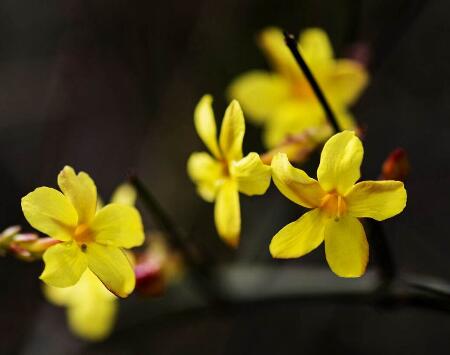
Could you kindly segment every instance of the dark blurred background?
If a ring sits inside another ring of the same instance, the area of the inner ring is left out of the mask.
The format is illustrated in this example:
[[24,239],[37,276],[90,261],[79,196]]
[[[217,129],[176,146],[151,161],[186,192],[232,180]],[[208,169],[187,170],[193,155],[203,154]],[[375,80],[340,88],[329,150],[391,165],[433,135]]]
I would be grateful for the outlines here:
[[[192,112],[199,98],[208,91],[215,97],[216,118],[220,119],[226,106],[224,90],[235,76],[251,68],[266,68],[266,63],[254,40],[256,32],[271,24],[296,32],[309,26],[321,26],[329,33],[337,56],[345,56],[357,41],[370,47],[371,84],[353,110],[359,122],[367,126],[363,176],[376,179],[386,154],[400,145],[409,152],[413,171],[407,184],[409,202],[404,214],[384,224],[399,269],[450,280],[448,221],[450,188],[450,145],[447,140],[450,127],[450,2],[443,0],[349,0],[241,1],[167,0],[162,2],[113,0],[103,1],[1,0],[0,9],[0,226],[23,224],[29,230],[20,210],[20,198],[39,185],[55,186],[57,173],[66,163],[90,173],[104,198],[133,171],[137,172],[180,226],[191,233],[196,243],[207,256],[218,263],[265,264],[279,267],[281,273],[284,266],[326,265],[321,248],[300,260],[279,263],[271,260],[267,246],[274,233],[302,212],[272,188],[265,197],[242,198],[243,232],[240,249],[234,254],[219,241],[214,231],[212,206],[199,199],[184,170],[189,153],[203,148],[192,126]],[[109,340],[92,346],[75,339],[66,329],[63,310],[48,305],[41,295],[38,278],[42,263],[27,264],[6,257],[0,260],[0,354],[400,354],[449,354],[450,320],[447,313],[413,308],[383,309],[361,305],[325,303],[290,303],[216,311],[200,308],[196,311],[183,311],[186,298],[195,303],[195,294],[171,291],[167,300],[127,300],[121,310],[118,327]],[[245,150],[262,151],[259,129],[248,125]],[[316,159],[304,168],[315,176]],[[158,317],[145,317],[145,309],[151,314],[158,308]],[[149,216],[145,216],[148,228],[153,225]]]

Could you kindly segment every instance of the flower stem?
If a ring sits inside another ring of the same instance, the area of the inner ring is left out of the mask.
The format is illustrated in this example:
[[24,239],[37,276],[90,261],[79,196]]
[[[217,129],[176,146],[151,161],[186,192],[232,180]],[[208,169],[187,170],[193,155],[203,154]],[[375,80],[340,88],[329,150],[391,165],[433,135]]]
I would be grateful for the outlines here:
[[182,251],[186,262],[192,266],[199,264],[198,258],[195,254],[190,246],[186,241],[186,239],[182,234],[182,233],[164,210],[157,200],[143,184],[138,177],[132,176],[129,181],[135,188],[142,200],[145,206],[154,218],[159,227],[165,232],[169,241],[173,247]]
[[387,237],[385,231],[381,222],[370,219],[369,224],[370,231],[369,233],[370,243],[373,247],[374,251],[374,258],[375,262],[379,265],[380,271],[380,275],[386,285],[390,283],[393,280],[397,273],[396,271],[396,267],[393,256],[388,244]]
[[288,48],[289,48],[297,63],[307,79],[313,90],[322,107],[325,112],[329,122],[335,131],[338,132],[340,131],[339,125],[336,118],[317,81],[303,58],[298,49],[298,45],[296,40],[294,36],[288,32],[284,31],[285,42]]
[[192,273],[193,278],[196,285],[199,290],[207,299],[209,303],[215,304],[222,303],[221,299],[209,281],[208,269],[205,267],[204,262],[200,255],[187,239],[188,239],[179,229],[149,190],[144,185],[137,176],[130,176],[130,182],[135,188],[139,196],[147,209],[153,217],[155,221],[164,232],[171,246],[181,252],[184,260]]

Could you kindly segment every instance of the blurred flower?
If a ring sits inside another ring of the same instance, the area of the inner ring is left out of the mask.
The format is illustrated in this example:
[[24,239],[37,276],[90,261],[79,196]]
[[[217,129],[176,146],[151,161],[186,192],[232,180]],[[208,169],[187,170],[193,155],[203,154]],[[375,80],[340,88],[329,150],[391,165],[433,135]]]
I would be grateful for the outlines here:
[[97,276],[110,291],[121,297],[126,297],[133,291],[135,284],[135,276],[130,263],[122,248],[131,248],[142,244],[144,240],[143,228],[139,212],[133,207],[121,204],[111,203],[97,211],[97,192],[95,184],[87,173],[81,172],[77,175],[71,167],[66,166],[60,173],[58,177],[58,184],[63,193],[49,187],[41,187],[22,198],[22,210],[27,220],[33,227],[60,242],[46,250],[43,256],[45,268],[40,278],[49,285],[57,287],[66,287],[75,285],[88,267]]
[[97,341],[101,340],[107,337],[112,330],[117,311],[118,305],[117,298],[110,292],[105,287],[95,274],[88,269],[86,269],[79,280],[74,286],[63,288],[55,287],[44,285],[44,293],[47,299],[56,305],[67,307],[67,315],[70,328],[77,335],[88,340]]
[[[114,191],[110,200],[110,203],[115,203],[122,204],[130,206],[134,206],[137,198],[137,193],[134,187],[129,183],[123,183],[117,187]],[[97,211],[103,208],[104,204],[100,196],[97,196]]]
[[266,164],[270,164],[274,156],[278,153],[285,153],[291,162],[299,163],[304,162],[315,149],[319,145],[331,135],[332,129],[330,125],[323,125],[319,127],[309,128],[300,133],[286,136],[282,142],[261,156],[261,160]]
[[358,277],[364,274],[368,262],[369,248],[363,227],[357,218],[368,217],[380,221],[397,215],[405,208],[407,195],[402,182],[396,181],[366,181],[355,183],[360,177],[360,167],[363,156],[363,147],[361,142],[352,131],[344,131],[333,136],[327,141],[322,151],[320,164],[317,171],[318,181],[309,177],[304,171],[294,168],[289,162],[285,154],[280,153],[272,160],[272,172],[274,182],[282,194],[292,201],[304,207],[312,209],[294,222],[287,225],[274,236],[270,245],[270,252],[274,258],[298,258],[315,249],[324,241],[327,262],[334,273],[342,277]]
[[[256,70],[245,73],[237,78],[230,86],[228,92],[230,96],[240,101],[244,110],[254,122],[265,126],[263,137],[264,142],[268,148],[272,148],[284,140],[287,135],[295,135],[301,133],[307,128],[316,127],[326,124],[326,116],[309,83],[299,68],[293,56],[285,44],[282,32],[276,28],[267,28],[261,32],[258,41],[275,72]],[[334,111],[342,129],[355,129],[354,121],[347,109],[359,96],[367,84],[368,80],[368,74],[362,65],[356,61],[348,59],[334,59],[333,50],[327,35],[322,29],[312,28],[304,31],[300,34],[299,46],[304,58],[318,82]]]
[[[88,268],[83,274],[78,282],[74,286],[63,288],[50,286],[46,284],[43,285],[44,294],[48,300],[56,305],[67,307],[67,315],[70,328],[74,333],[83,338],[94,341],[102,340],[108,336],[112,330],[114,323],[118,307],[117,299]],[[129,184],[121,184],[114,192],[111,199],[111,203],[121,204],[131,206],[135,205],[136,195],[136,190]],[[100,196],[98,196],[97,210],[102,209],[102,204]],[[128,255],[129,260],[134,261],[134,256]]]
[[243,114],[238,102],[233,100],[226,110],[221,127],[219,142],[217,141],[216,126],[212,105],[212,99],[210,95],[205,95],[200,101],[195,109],[194,120],[196,131],[213,156],[205,152],[198,152],[191,154],[188,161],[187,168],[189,176],[197,186],[197,191],[202,198],[209,202],[215,201],[215,222],[218,233],[229,245],[234,246],[238,244],[241,226],[239,192],[249,195],[259,195],[264,194],[270,183],[270,167],[263,164],[258,154],[253,152],[243,158],[242,147],[245,130],[245,123]]
[[407,154],[405,150],[401,148],[398,148],[391,152],[383,164],[382,169],[381,179],[392,179],[401,181],[405,181],[410,171],[410,165],[409,160]]
[[147,237],[149,244],[145,252],[138,256],[135,267],[136,281],[136,291],[141,295],[154,297],[162,295],[165,291],[168,284],[181,278],[184,271],[182,259],[180,254],[170,248],[162,234],[154,232]]

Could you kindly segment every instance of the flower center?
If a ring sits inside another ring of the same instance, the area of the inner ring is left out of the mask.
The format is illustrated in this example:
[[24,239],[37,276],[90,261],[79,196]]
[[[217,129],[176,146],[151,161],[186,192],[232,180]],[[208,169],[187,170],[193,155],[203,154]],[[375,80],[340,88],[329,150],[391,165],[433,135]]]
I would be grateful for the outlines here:
[[309,84],[306,80],[298,80],[293,83],[292,88],[293,95],[297,98],[303,99],[304,100],[315,99],[315,95],[312,89]]
[[86,249],[86,244],[94,241],[93,235],[90,230],[86,224],[81,224],[76,227],[74,234],[74,240],[79,244],[83,251]]
[[222,170],[222,175],[225,177],[229,177],[230,175],[229,166],[228,162],[224,159],[225,160],[221,160]]
[[322,202],[320,208],[328,217],[333,218],[337,221],[340,217],[344,216],[347,212],[347,205],[345,200],[342,196],[335,192],[332,192],[323,197]]

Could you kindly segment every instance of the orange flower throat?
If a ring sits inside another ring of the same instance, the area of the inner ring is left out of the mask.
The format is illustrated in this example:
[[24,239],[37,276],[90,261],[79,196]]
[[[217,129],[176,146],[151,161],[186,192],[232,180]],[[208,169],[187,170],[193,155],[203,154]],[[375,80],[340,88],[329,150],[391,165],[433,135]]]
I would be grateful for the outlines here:
[[344,198],[339,194],[335,192],[331,192],[324,196],[322,200],[320,208],[328,217],[333,218],[337,221],[340,217],[344,216],[347,212],[347,204]]
[[81,224],[76,227],[74,234],[74,240],[83,248],[85,248],[87,243],[93,242],[94,238],[92,233],[89,228],[87,224]]

